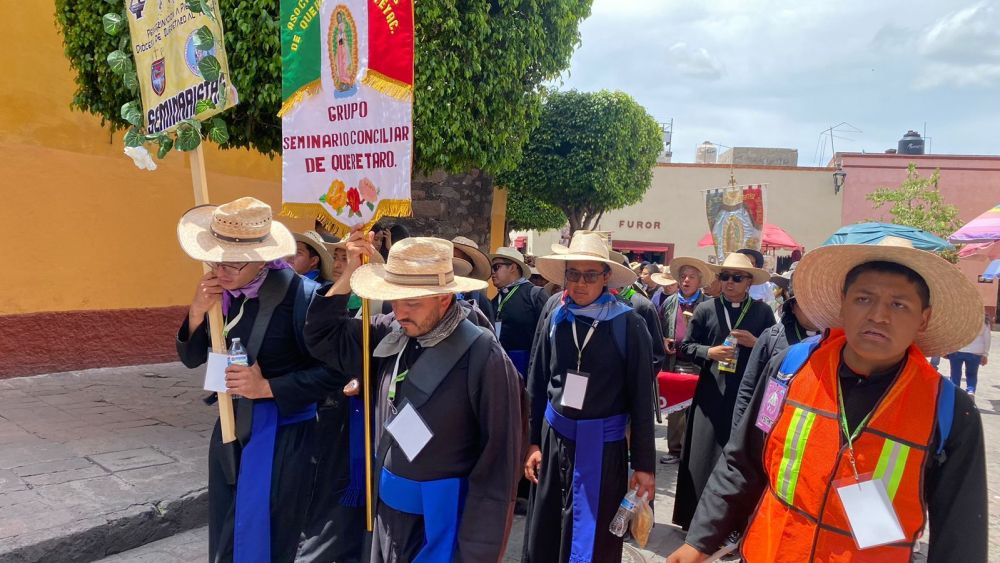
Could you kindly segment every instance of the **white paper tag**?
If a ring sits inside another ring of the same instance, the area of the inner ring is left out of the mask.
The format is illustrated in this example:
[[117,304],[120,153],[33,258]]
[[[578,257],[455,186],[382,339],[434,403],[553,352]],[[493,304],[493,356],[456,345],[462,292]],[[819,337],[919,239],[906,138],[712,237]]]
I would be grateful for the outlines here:
[[228,354],[224,354],[209,352],[203,388],[208,391],[223,393],[228,392],[225,381],[225,371],[228,366]]
[[881,479],[850,483],[836,488],[843,505],[855,539],[859,548],[863,549],[904,540],[905,536],[886,490],[884,483]]
[[499,338],[501,333],[502,321],[498,320],[494,322],[494,328],[495,335],[498,339]]
[[588,374],[571,370],[568,370],[566,376],[563,387],[561,402],[562,406],[579,410],[582,410],[586,393],[588,381]]
[[385,428],[391,434],[411,463],[434,435],[415,409],[407,403]]

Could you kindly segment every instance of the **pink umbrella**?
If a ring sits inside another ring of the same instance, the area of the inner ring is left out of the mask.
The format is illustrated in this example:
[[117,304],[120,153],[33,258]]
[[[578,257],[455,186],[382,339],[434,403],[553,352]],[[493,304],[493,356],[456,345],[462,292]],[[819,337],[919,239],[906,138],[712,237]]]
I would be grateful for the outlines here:
[[[771,224],[765,224],[763,230],[762,250],[775,249],[787,249],[791,250],[804,248],[786,232],[778,226]],[[706,247],[714,245],[714,239],[710,231],[700,239],[698,243],[698,247]]]
[[959,244],[980,243],[990,243],[1000,240],[1000,205],[997,205],[969,222],[947,238],[950,242]]
[[967,258],[975,256],[982,256],[991,259],[1000,259],[1000,243],[992,242],[984,243],[971,243],[962,247],[958,254],[959,258]]

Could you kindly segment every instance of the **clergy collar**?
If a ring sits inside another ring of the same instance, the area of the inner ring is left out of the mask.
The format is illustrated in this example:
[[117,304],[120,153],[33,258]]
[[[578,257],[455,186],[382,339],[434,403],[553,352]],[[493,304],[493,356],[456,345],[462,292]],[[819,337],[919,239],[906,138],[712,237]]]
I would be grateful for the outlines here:
[[749,299],[749,295],[745,293],[744,299],[740,301],[736,302],[731,301],[723,295],[720,294],[720,299],[722,300],[723,304],[728,305],[733,308],[739,308],[743,306],[745,302]]
[[868,383],[873,383],[880,382],[886,379],[893,379],[901,371],[905,364],[907,359],[905,355],[902,360],[890,368],[873,373],[867,376],[860,375],[853,371],[847,364],[843,357],[843,349],[840,354],[840,359],[838,373],[839,378],[852,381],[864,381]]

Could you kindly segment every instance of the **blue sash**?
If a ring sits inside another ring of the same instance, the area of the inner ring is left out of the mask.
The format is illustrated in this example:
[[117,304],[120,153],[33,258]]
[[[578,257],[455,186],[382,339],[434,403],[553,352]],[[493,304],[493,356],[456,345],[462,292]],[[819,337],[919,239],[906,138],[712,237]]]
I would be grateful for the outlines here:
[[626,413],[602,419],[571,419],[557,413],[550,403],[546,406],[545,417],[550,426],[563,438],[576,443],[572,486],[573,518],[572,541],[569,563],[588,563],[592,561],[603,464],[603,443],[624,440],[628,417]]
[[506,353],[521,376],[522,380],[526,377],[530,356],[530,352],[527,350],[507,350]]
[[467,490],[467,480],[463,478],[452,478],[421,482],[411,480],[395,475],[383,467],[380,478],[379,499],[389,507],[401,512],[423,516],[426,542],[411,563],[451,563],[455,551],[459,524]]
[[255,400],[253,406],[252,434],[249,441],[242,450],[239,474],[236,489],[236,500],[233,563],[269,563],[271,559],[271,543],[270,500],[272,477],[272,469],[277,428],[281,426],[315,420],[317,407],[313,404],[304,410],[289,416],[280,416],[274,400]]
[[362,492],[364,485],[365,476],[363,403],[359,396],[351,396],[348,401],[349,417],[348,423],[349,445],[349,484],[340,501],[340,505],[350,507],[359,507],[364,505],[365,496]]

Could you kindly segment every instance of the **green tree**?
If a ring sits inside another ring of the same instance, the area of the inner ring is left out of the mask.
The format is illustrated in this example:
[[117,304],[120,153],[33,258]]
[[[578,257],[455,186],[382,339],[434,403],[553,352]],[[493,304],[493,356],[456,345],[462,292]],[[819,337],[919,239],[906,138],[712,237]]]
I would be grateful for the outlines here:
[[521,192],[518,197],[513,197],[512,193],[508,194],[506,214],[507,224],[506,232],[513,230],[537,230],[541,231],[562,228],[567,222],[566,216],[561,209],[532,197],[528,194]]
[[[940,170],[935,170],[929,178],[919,175],[915,162],[908,165],[907,178],[899,186],[889,187],[880,187],[865,197],[872,202],[874,209],[878,210],[887,206],[893,223],[918,228],[946,239],[952,233],[959,229],[963,224],[959,217],[957,206],[945,203],[939,188]],[[941,255],[953,262],[957,261],[957,251],[942,251]]]
[[652,179],[652,171],[661,148],[661,132],[658,124],[641,106],[625,93],[604,91],[589,93],[570,91],[553,93],[545,99],[539,126],[532,132],[521,163],[515,170],[502,176],[499,183],[509,187],[512,206],[526,226],[539,229],[540,224],[531,219],[530,209],[535,199],[563,211],[572,231],[593,228],[606,210],[616,209],[639,202],[649,187]]
[[[457,173],[476,167],[493,174],[512,168],[518,162],[528,134],[537,122],[541,104],[541,85],[565,69],[579,40],[578,23],[589,14],[592,0],[497,0],[457,3],[451,0],[420,0],[416,2],[415,105],[415,166],[422,171],[442,169]],[[226,48],[233,82],[240,94],[240,104],[225,114],[229,126],[227,148],[251,148],[272,157],[280,152],[281,124],[276,115],[281,105],[281,71],[278,0],[216,0],[224,24]],[[76,73],[77,88],[72,106],[102,117],[114,129],[129,127],[120,110],[123,103],[133,98],[119,76],[113,73],[106,61],[107,54],[119,49],[120,38],[109,35],[102,27],[102,15],[121,7],[121,0],[56,0],[56,17],[64,37],[65,52]]]

